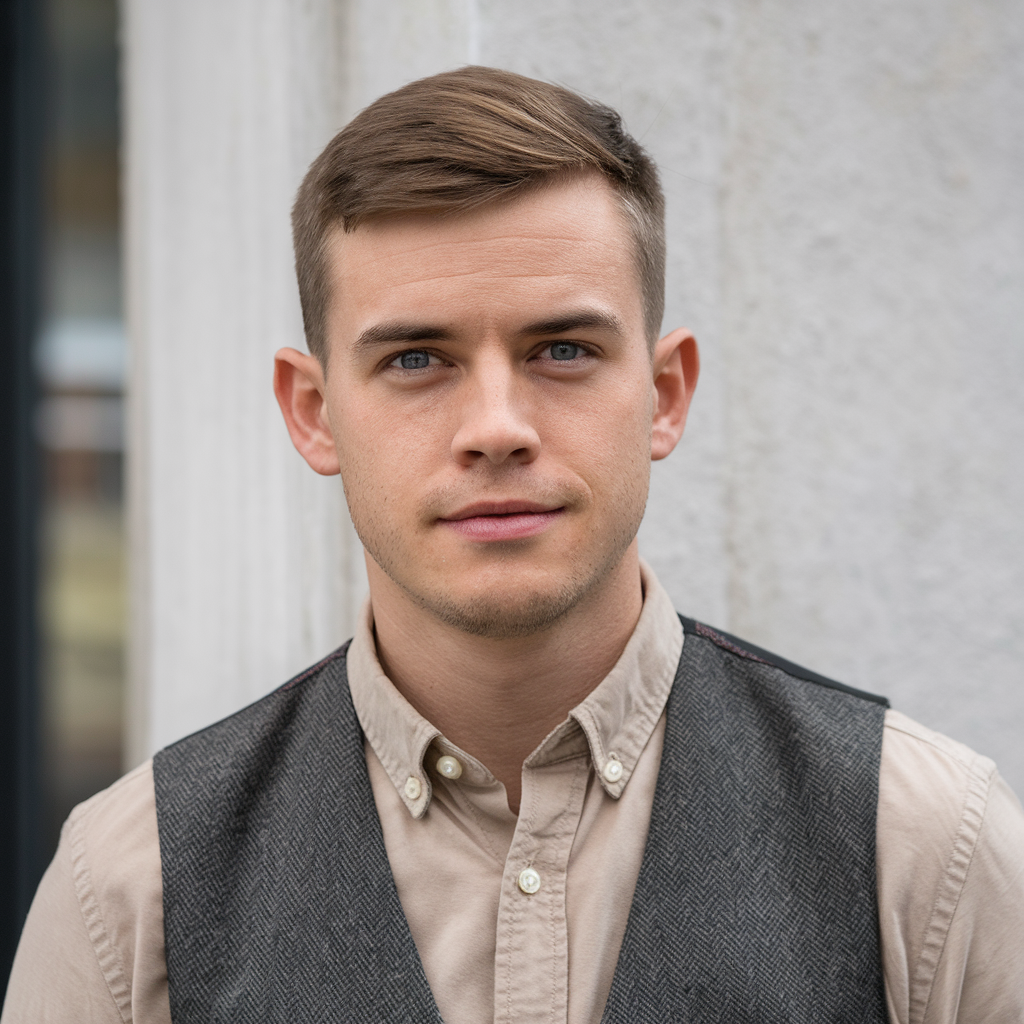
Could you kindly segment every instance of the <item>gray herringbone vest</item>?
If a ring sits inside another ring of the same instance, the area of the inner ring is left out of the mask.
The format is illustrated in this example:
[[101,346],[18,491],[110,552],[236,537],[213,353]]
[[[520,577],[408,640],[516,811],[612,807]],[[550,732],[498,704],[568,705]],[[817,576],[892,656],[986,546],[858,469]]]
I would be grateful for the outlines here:
[[[641,873],[604,1019],[619,1024],[670,1022],[869,1024],[885,1021],[875,882],[875,819],[884,701],[851,690],[685,619],[687,637],[669,704],[664,751]],[[440,1022],[391,874],[366,769],[362,736],[349,695],[343,648],[261,701],[157,754],[154,765],[164,891],[166,951],[174,1024],[308,1024]]]

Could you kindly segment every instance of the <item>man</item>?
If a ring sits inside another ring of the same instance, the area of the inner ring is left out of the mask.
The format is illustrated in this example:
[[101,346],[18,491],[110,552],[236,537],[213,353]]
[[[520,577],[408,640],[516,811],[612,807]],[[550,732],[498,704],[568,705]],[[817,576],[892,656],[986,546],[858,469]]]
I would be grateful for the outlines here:
[[248,709],[169,748],[73,813],[27,922],[4,1015],[7,1021],[612,1021],[1018,1021],[1024,1019],[1024,814],[990,762],[885,708],[885,704],[676,614],[636,547],[651,460],[667,457],[681,436],[699,370],[695,341],[685,329],[660,336],[664,271],[663,201],[653,165],[611,112],[559,88],[491,69],[471,68],[414,83],[374,103],[337,136],[311,168],[294,206],[296,261],[310,354],[278,352],[274,389],[295,446],[318,474],[341,474],[354,524],[366,549],[371,596],[352,642]]

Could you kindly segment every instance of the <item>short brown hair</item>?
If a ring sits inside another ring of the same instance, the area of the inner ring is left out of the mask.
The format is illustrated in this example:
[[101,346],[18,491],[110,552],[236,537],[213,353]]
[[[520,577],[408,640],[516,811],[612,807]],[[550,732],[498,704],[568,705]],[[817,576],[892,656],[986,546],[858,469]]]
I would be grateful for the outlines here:
[[472,66],[415,81],[374,101],[337,134],[311,166],[300,187],[292,213],[296,267],[305,331],[310,352],[327,363],[326,319],[330,296],[326,245],[335,224],[349,232],[367,218],[407,212],[457,212],[517,196],[557,175],[597,170],[612,185],[622,202],[634,239],[646,334],[652,344],[660,328],[664,304],[665,245],[663,196],[654,162],[624,129],[617,112],[558,86],[494,68]]

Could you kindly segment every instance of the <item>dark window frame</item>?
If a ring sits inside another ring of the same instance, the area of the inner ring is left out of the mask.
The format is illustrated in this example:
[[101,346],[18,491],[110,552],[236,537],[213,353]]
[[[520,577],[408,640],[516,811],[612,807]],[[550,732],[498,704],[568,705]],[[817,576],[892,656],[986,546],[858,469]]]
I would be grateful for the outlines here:
[[9,0],[0,7],[0,259],[0,780],[0,821],[0,971],[4,992],[20,932],[42,870],[39,845],[40,773],[37,594],[40,463],[34,428],[38,389],[33,364],[33,347],[39,326],[42,219],[42,167],[45,103],[43,12],[40,0]]

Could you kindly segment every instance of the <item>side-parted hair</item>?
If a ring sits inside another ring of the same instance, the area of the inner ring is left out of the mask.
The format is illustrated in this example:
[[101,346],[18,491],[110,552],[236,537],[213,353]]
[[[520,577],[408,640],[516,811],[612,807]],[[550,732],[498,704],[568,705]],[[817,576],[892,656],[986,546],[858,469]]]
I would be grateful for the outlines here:
[[664,199],[654,161],[624,129],[617,112],[558,86],[495,68],[472,66],[415,81],[373,102],[336,135],[310,167],[299,189],[292,213],[296,269],[306,337],[310,352],[327,365],[326,321],[330,297],[330,270],[326,246],[335,226],[349,232],[369,218],[412,212],[456,213],[515,197],[558,176],[597,171],[604,176],[619,197],[633,236],[647,340],[653,345],[663,317],[665,261]]

